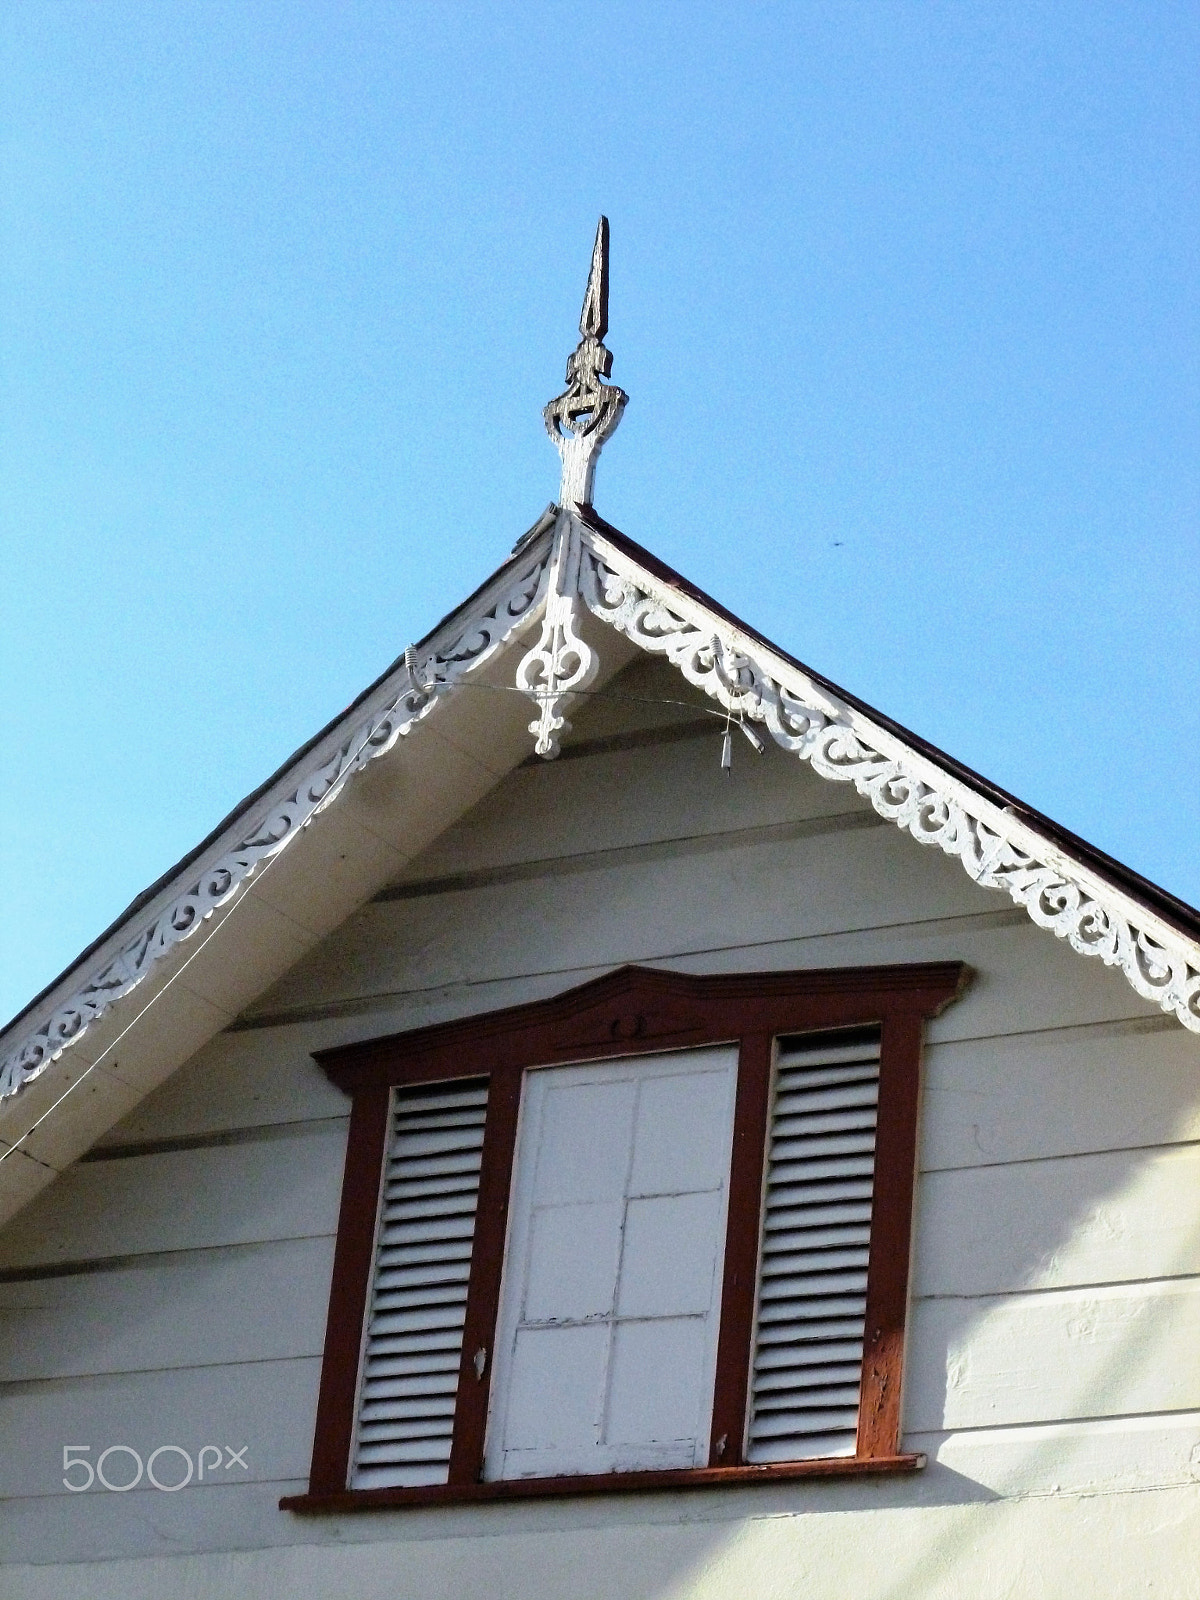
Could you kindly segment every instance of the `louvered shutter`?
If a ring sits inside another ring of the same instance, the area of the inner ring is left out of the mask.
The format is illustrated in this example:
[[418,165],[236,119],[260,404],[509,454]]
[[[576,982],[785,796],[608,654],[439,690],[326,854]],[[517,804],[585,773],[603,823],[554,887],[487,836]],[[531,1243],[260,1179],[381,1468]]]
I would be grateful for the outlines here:
[[488,1084],[476,1081],[432,1084],[393,1093],[371,1289],[362,1358],[351,1476],[354,1489],[447,1483],[477,1201]]
[[879,1074],[878,1036],[860,1043],[781,1041],[775,1075],[768,1153],[747,1450],[749,1462],[769,1462],[854,1454],[863,1347]]

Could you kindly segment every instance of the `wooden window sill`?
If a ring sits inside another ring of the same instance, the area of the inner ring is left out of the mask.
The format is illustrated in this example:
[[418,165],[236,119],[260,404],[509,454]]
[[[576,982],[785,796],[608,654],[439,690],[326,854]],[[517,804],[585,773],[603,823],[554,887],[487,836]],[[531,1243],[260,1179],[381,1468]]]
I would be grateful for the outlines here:
[[898,1456],[871,1458],[837,1457],[782,1463],[505,1480],[460,1484],[319,1492],[283,1497],[278,1504],[284,1510],[310,1514],[567,1497],[607,1493],[627,1493],[728,1487],[820,1477],[844,1477],[914,1472],[926,1466],[924,1454],[903,1454]]

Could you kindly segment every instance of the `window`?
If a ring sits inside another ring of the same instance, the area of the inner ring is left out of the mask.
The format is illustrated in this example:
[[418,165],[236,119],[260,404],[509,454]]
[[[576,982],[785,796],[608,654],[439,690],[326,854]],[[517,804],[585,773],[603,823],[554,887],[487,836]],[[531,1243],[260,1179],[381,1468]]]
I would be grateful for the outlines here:
[[699,978],[630,967],[548,1001],[323,1053],[320,1062],[353,1102],[309,1493],[280,1503],[304,1510],[734,1482],[822,1473],[913,1469],[920,1458],[900,1453],[900,1403],[923,1023],[962,992],[968,969],[946,964]]
[[731,1147],[736,1052],[728,1046],[531,1071],[526,1078],[509,1225],[508,1272],[501,1297],[484,1476],[492,1480],[707,1464]]

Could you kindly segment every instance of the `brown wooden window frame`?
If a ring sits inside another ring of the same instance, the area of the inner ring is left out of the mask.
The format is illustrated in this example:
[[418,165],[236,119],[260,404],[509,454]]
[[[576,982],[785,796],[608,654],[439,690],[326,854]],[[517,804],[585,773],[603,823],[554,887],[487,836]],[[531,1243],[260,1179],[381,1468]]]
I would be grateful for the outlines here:
[[[629,966],[547,1000],[320,1052],[315,1059],[353,1100],[308,1493],[281,1499],[281,1508],[297,1511],[333,1511],[648,1489],[673,1489],[807,1477],[916,1470],[924,1458],[900,1451],[901,1404],[924,1024],[960,995],[971,973],[962,962],[704,976]],[[737,1044],[738,1060],[726,1241],[708,1467],[487,1481],[481,1480],[492,1362],[477,1379],[472,1354],[494,1347],[523,1080],[529,1069],[721,1044]],[[879,1096],[863,1361],[855,1455],[750,1465],[742,1460],[754,1324],[767,1128],[776,1040],[866,1025],[881,1030]],[[375,1228],[393,1088],[485,1076],[489,1090],[448,1481],[445,1485],[350,1489],[348,1484],[363,1330],[373,1265]]]

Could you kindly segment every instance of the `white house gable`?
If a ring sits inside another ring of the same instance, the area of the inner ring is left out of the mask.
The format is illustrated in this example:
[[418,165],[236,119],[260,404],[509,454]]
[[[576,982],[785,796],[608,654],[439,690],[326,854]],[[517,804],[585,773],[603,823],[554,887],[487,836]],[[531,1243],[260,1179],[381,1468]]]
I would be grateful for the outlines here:
[[14,1595],[120,1597],[166,1593],[586,1597],[1085,1594],[1177,1589],[1200,1448],[1200,924],[1194,914],[775,650],[597,517],[589,504],[596,457],[626,403],[607,377],[606,228],[601,230],[566,391],[545,412],[563,461],[564,491],[497,573],[154,888],[5,1033],[0,1136],[0,1545]]

